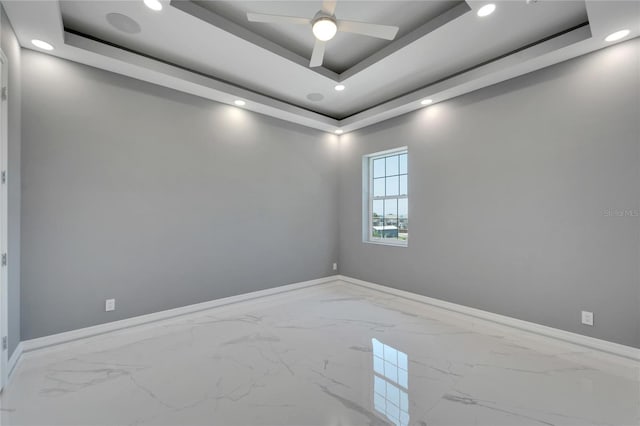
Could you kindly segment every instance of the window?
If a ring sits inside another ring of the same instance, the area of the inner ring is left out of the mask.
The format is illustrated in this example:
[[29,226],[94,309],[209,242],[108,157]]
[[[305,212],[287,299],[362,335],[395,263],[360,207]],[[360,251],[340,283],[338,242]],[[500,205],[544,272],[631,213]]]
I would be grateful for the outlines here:
[[408,241],[408,152],[407,147],[373,154],[365,156],[363,162],[363,180],[365,199],[363,200],[365,216],[363,221],[365,225],[364,234],[364,242],[370,242],[406,246]]

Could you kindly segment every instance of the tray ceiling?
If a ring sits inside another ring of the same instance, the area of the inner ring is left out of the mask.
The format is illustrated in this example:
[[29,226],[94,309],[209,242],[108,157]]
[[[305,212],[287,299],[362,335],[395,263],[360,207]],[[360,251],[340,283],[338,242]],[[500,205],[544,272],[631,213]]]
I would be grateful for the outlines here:
[[[435,103],[608,45],[603,39],[607,32],[626,27],[631,30],[630,38],[640,35],[640,2],[612,1],[495,1],[497,8],[492,15],[481,18],[475,12],[489,1],[338,1],[335,13],[339,18],[400,26],[396,40],[389,41],[341,33],[328,43],[325,66],[315,69],[307,67],[314,39],[309,27],[251,23],[244,19],[247,11],[262,13],[312,17],[321,5],[320,1],[161,1],[164,7],[159,13],[152,11],[141,1],[95,1],[3,2],[22,45],[32,49],[31,38],[47,39],[57,47],[51,54],[228,103],[239,97],[247,101],[247,109],[328,131],[341,127],[347,131],[418,108],[417,102],[425,97],[433,98]],[[341,93],[333,89],[339,82],[347,87]]]
[[[320,7],[321,1],[196,1],[197,4],[301,56],[310,59],[314,38],[309,28],[305,26],[266,24],[249,22],[246,17],[247,12],[306,17],[313,17]],[[445,12],[465,2],[463,1],[441,0],[437,1],[337,1],[335,15],[342,19],[396,26],[400,28],[397,38],[402,37]],[[339,32],[326,49],[324,66],[338,74],[343,72],[392,43],[392,41]]]

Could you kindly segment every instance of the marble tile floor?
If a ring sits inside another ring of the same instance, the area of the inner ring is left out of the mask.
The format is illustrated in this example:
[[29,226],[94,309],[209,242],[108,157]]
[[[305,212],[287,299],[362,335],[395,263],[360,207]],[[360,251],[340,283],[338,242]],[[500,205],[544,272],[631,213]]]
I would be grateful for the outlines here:
[[460,425],[522,426],[537,425],[640,425],[640,363],[604,354],[477,320],[366,288],[335,282],[208,310],[160,322],[110,333],[26,354],[0,399],[2,425]]

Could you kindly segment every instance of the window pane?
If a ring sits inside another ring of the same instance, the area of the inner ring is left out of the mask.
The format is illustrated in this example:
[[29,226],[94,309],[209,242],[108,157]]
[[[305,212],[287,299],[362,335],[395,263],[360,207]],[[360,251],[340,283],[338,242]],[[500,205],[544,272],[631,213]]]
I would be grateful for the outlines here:
[[406,199],[399,199],[398,202],[398,209],[397,213],[400,218],[407,218],[408,216],[408,199],[404,198]]
[[372,207],[372,226],[382,226],[383,224],[384,208],[384,204],[383,200],[373,200]]
[[398,175],[398,157],[400,156],[394,155],[396,156],[391,156],[386,158],[386,176]]
[[373,161],[373,177],[375,178],[380,177],[384,177],[385,175],[385,160],[386,159],[382,158],[381,159],[377,159]]
[[384,231],[383,237],[385,238],[398,239],[398,228],[397,213],[398,199],[387,199],[383,201],[385,201]]
[[407,174],[408,172],[407,158],[407,154],[403,154],[399,156],[399,173],[402,174]]
[[407,181],[408,180],[407,175],[401,175],[399,178],[400,186],[400,190],[399,194],[402,195],[406,195],[408,194]]
[[386,194],[387,196],[394,195],[398,195],[398,176],[393,176],[395,177],[387,177],[386,180]]
[[397,216],[397,204],[398,200],[396,199],[388,199],[384,200],[384,212],[385,220],[390,219],[395,220]]
[[385,177],[381,178],[374,179],[374,188],[373,193],[374,197],[383,196],[385,195]]
[[385,224],[383,233],[383,237],[389,239],[397,239],[398,237],[397,219],[391,219],[387,218],[386,220],[385,218]]
[[398,199],[398,238],[406,241],[408,238],[408,199]]

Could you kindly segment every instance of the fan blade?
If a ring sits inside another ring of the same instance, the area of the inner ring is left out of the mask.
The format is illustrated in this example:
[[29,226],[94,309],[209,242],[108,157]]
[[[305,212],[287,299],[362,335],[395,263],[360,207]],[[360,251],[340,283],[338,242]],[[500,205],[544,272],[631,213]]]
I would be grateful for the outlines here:
[[393,40],[397,34],[399,28],[395,26],[391,26],[374,24],[351,21],[338,20],[337,23],[338,31],[359,34],[379,38],[390,40]]
[[324,0],[321,8],[322,12],[323,12],[329,15],[334,15],[335,10],[336,6],[336,0]]
[[318,67],[322,65],[325,50],[326,42],[318,40],[316,40],[314,46],[310,62],[310,67]]
[[252,22],[269,23],[285,23],[302,25],[311,23],[311,19],[296,17],[285,16],[254,13],[248,12],[247,17],[248,21]]

